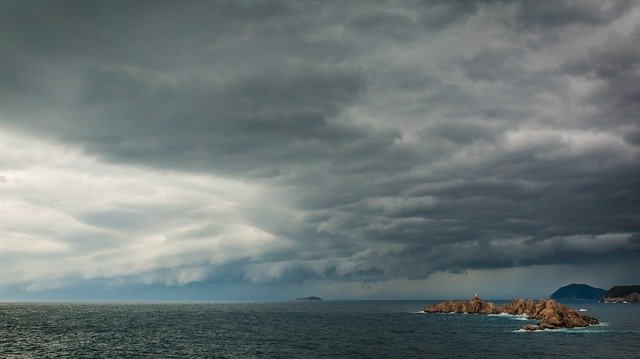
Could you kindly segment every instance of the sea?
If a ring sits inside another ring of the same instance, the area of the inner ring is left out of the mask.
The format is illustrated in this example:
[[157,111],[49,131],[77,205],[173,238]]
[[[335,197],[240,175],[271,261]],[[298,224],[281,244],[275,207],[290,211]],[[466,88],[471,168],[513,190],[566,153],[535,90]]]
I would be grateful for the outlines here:
[[0,358],[79,357],[128,358],[454,358],[640,358],[640,304],[604,304],[589,302],[564,302],[586,314],[598,318],[602,324],[586,328],[533,332],[524,332],[519,329],[529,321],[522,317],[501,315],[427,314],[421,310],[435,301],[316,301],[263,303],[248,302],[198,303],[0,303]]

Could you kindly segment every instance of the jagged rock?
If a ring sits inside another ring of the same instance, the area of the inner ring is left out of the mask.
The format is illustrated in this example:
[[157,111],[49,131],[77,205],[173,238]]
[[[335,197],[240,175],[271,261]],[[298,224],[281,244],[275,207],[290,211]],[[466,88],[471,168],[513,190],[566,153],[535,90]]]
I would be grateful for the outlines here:
[[500,312],[506,313],[514,315],[529,315],[532,313],[536,312],[536,302],[530,299],[527,300],[519,299],[506,304],[500,308]]
[[483,301],[476,295],[468,301],[446,301],[428,306],[424,311],[428,313],[452,313],[489,314],[505,313],[515,315],[526,315],[528,319],[540,320],[537,325],[529,324],[525,325],[523,329],[529,331],[533,330],[565,328],[584,327],[598,323],[597,319],[579,313],[575,310],[559,303],[554,300],[543,300],[536,301],[529,299],[519,299],[506,304],[500,308],[493,303]]
[[496,314],[499,312],[497,307],[494,303],[482,301],[477,295],[467,301],[446,301],[431,305],[425,309],[425,312],[432,313],[457,313],[480,314]]
[[537,325],[542,329],[568,328],[579,327],[584,327],[598,323],[597,319],[579,313],[575,310],[559,303],[554,300],[541,300],[537,301],[520,299],[506,304],[500,309],[501,312],[516,315],[525,315],[530,319],[535,319],[541,322]]

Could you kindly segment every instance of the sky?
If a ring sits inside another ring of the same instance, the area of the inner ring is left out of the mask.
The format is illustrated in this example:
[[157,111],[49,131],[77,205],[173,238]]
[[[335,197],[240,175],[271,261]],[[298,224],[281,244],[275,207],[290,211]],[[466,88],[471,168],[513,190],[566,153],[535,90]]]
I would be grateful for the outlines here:
[[284,300],[313,294],[328,299],[421,299],[466,298],[476,292],[488,298],[546,297],[560,286],[576,282],[601,287],[640,283],[640,3],[633,1],[395,1],[381,2],[305,1],[0,1],[0,300]]

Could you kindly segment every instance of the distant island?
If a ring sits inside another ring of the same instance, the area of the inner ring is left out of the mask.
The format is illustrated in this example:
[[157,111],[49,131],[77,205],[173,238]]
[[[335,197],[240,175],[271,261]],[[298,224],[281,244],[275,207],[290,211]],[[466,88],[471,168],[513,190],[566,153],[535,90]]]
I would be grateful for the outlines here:
[[315,296],[309,296],[311,297],[300,298],[296,298],[295,301],[323,301],[323,299]]
[[423,310],[427,313],[452,313],[475,314],[497,314],[504,313],[514,315],[526,315],[528,319],[540,320],[537,325],[531,324],[524,325],[523,329],[527,331],[534,331],[538,330],[581,327],[585,327],[599,323],[597,319],[579,313],[575,310],[559,303],[554,300],[547,300],[543,299],[536,301],[530,299],[526,300],[522,299],[515,300],[500,307],[491,302],[485,302],[479,298],[477,294],[468,301],[446,301],[431,305]]
[[606,291],[605,289],[597,288],[584,284],[576,284],[574,283],[560,288],[553,293],[550,297],[551,299],[560,300],[590,300],[597,301],[602,298]]
[[615,286],[604,293],[602,297],[601,301],[605,303],[623,303],[640,302],[640,285],[631,285],[629,286]]

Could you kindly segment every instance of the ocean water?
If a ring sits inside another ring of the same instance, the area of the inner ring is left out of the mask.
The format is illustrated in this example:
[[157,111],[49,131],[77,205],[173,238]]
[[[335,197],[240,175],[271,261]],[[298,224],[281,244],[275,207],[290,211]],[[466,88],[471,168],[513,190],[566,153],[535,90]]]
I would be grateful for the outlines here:
[[640,304],[566,303],[573,307],[587,309],[584,313],[598,318],[602,325],[581,329],[527,333],[517,330],[528,322],[522,317],[420,313],[431,301],[327,301],[321,302],[245,303],[129,303],[80,304],[62,303],[0,303],[0,357],[141,357],[164,358],[170,357],[287,358],[323,357],[444,358],[561,357],[574,358],[640,358]]

